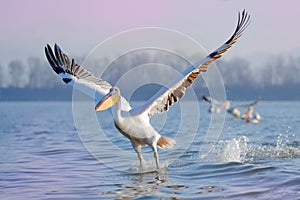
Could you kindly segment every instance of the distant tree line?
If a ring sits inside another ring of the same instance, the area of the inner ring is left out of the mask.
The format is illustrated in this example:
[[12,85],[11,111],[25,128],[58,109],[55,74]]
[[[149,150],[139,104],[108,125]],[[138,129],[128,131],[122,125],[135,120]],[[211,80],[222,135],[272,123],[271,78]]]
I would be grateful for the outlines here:
[[[226,87],[237,86],[245,86],[255,88],[261,88],[273,86],[277,86],[300,85],[300,56],[287,58],[282,56],[278,56],[268,60],[262,66],[250,66],[250,62],[245,59],[239,58],[232,59],[228,61],[220,59],[216,62]],[[25,62],[17,59],[13,60],[6,65],[0,64],[0,88],[43,88],[64,87],[64,84],[61,84],[61,80],[56,76],[44,58],[33,57],[29,57]],[[104,71],[103,76],[113,84],[126,72],[133,67],[147,63],[159,63],[168,66],[174,67],[179,71],[183,70],[190,64],[180,56],[167,53],[158,52],[137,52],[126,56],[126,55],[110,63],[106,63],[108,59],[101,59],[85,62],[89,70],[93,72],[97,75],[97,68],[101,66],[106,66],[110,64],[109,71]],[[155,74],[164,78],[165,74],[161,74],[159,71]],[[143,78],[149,78],[146,73]],[[77,59],[83,61],[82,57]]]
[[265,63],[260,66],[251,66],[248,60],[239,58],[233,59],[229,61],[217,61],[218,66],[221,73],[224,81],[227,86],[245,86],[257,88],[261,88],[265,87],[276,86],[300,85],[300,56],[295,58],[293,57],[286,58],[279,56],[268,59]]

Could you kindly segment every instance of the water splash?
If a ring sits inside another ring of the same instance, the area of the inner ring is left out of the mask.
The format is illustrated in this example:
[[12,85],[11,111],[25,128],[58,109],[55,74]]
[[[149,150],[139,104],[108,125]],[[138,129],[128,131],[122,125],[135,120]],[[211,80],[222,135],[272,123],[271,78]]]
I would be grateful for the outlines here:
[[284,133],[286,134],[279,134],[275,142],[274,143],[260,144],[256,144],[250,143],[250,139],[248,137],[244,136],[227,140],[220,140],[215,146],[212,152],[205,158],[201,159],[202,161],[207,162],[259,162],[263,160],[282,158],[294,158],[300,156],[300,144],[295,139],[295,134]]
[[246,136],[243,136],[237,139],[235,138],[230,140],[220,141],[220,143],[223,147],[223,152],[220,156],[219,161],[222,162],[241,162],[245,161],[245,158],[249,149],[249,148],[248,144],[249,140]]
[[214,148],[210,153],[209,155],[202,159],[202,161],[209,162],[244,162],[247,154],[250,148],[248,144],[249,140],[246,136],[240,136],[242,137],[225,140],[221,140],[216,144]]
[[256,148],[249,151],[249,156],[250,156],[255,160],[261,160],[269,158],[290,158],[299,157],[300,155],[300,148],[299,144],[300,143],[295,140],[295,135],[286,133],[287,134],[279,134],[275,143],[265,144],[260,145]]

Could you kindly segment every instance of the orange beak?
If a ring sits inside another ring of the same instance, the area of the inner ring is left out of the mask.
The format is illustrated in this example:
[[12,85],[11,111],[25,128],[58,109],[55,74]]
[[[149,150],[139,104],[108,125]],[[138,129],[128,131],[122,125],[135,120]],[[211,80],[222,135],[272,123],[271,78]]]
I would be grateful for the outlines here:
[[102,111],[106,110],[115,104],[119,101],[119,96],[112,95],[112,93],[109,93],[105,96],[104,96],[102,100],[98,102],[96,106],[95,107],[95,111]]

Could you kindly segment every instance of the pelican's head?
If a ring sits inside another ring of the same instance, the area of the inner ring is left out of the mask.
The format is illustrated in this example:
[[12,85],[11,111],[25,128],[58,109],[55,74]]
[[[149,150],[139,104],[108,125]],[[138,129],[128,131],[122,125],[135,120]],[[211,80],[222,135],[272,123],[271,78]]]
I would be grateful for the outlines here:
[[106,110],[117,103],[119,101],[120,97],[120,90],[116,87],[112,87],[107,95],[103,97],[101,101],[98,102],[95,108],[95,111],[102,111]]

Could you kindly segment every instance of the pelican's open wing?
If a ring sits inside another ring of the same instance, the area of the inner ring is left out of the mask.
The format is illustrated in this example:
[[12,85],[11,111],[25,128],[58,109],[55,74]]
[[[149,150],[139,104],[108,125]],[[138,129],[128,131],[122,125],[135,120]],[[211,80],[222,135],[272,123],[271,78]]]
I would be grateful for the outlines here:
[[[54,46],[54,53],[48,44],[45,48],[45,52],[47,59],[50,64],[52,68],[62,79],[66,84],[73,86],[76,84],[75,88],[93,98],[98,102],[103,96],[107,94],[112,86],[106,81],[101,79],[94,76],[87,70],[82,66],[78,65],[74,59],[70,60],[68,56],[64,53],[60,49],[56,43]],[[122,99],[122,110],[130,111],[131,107],[124,97]]]
[[262,98],[261,97],[257,97],[259,98],[248,106],[252,106],[252,107],[256,105],[258,102],[262,100]]
[[208,102],[212,104],[222,104],[222,103],[215,99],[209,96],[205,95],[201,93],[200,95],[199,93],[200,96],[203,100]]
[[260,101],[261,101],[262,98],[260,97],[252,103],[244,105],[237,106],[232,108],[232,109],[236,108],[237,109],[242,109],[246,108],[253,107]]
[[245,10],[238,15],[238,23],[236,28],[233,34],[224,44],[204,58],[199,61],[187,69],[178,77],[174,80],[170,82],[159,90],[154,96],[147,101],[145,105],[132,111],[132,114],[139,114],[143,113],[148,115],[150,117],[157,113],[167,112],[172,103],[177,101],[184,96],[186,88],[190,86],[199,75],[201,72],[205,72],[207,69],[209,64],[215,60],[221,57],[222,54],[234,44],[241,35],[250,22],[250,17]]

